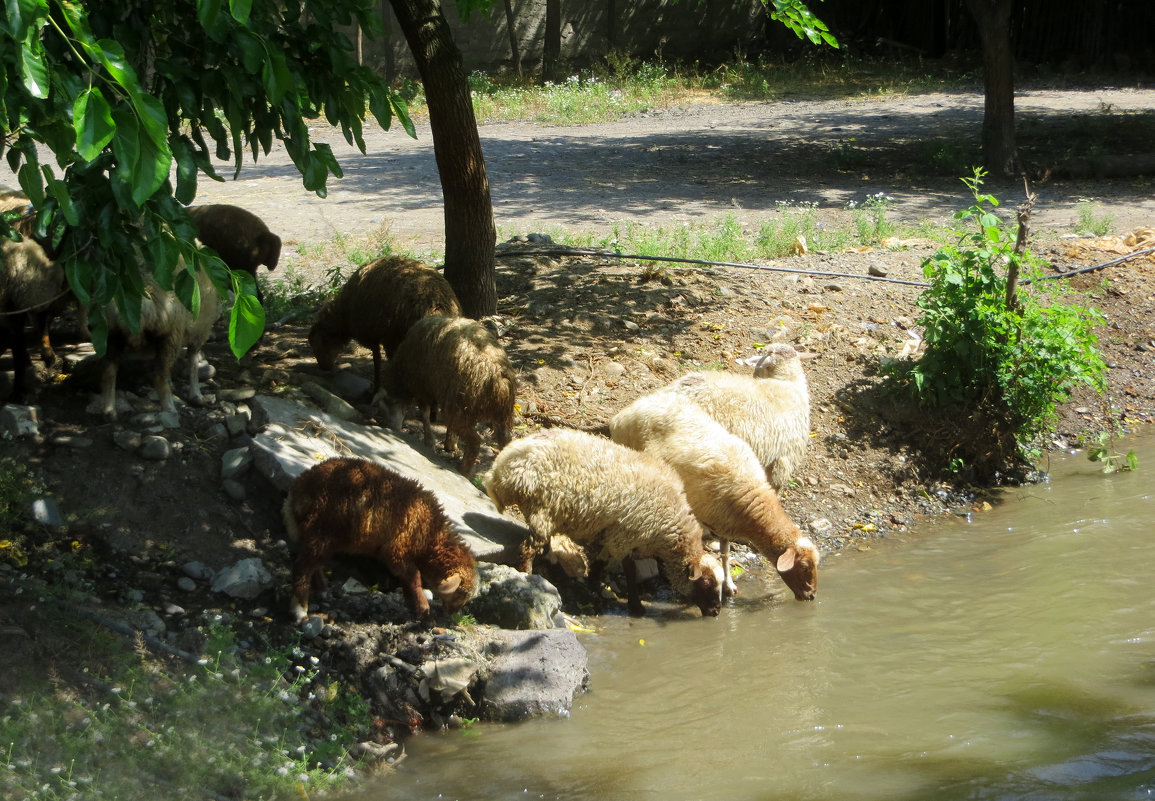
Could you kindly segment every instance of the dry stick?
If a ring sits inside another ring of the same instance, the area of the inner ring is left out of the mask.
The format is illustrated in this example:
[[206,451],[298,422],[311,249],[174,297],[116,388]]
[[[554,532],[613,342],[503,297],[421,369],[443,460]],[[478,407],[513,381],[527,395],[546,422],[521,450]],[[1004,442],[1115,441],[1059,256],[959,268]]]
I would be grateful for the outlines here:
[[1018,225],[1017,239],[1009,262],[1008,269],[1005,304],[1007,308],[1021,315],[1022,309],[1017,290],[1020,268],[1020,261],[1025,253],[1030,229],[1030,220],[1034,202],[1037,196],[1031,192],[1025,174],[1023,177],[1026,200],[1018,209],[1016,213]]

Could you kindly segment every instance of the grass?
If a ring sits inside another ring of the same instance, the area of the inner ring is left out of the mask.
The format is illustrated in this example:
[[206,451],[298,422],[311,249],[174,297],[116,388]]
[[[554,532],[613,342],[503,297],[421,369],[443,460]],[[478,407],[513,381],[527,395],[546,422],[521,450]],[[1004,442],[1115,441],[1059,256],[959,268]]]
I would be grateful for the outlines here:
[[733,213],[708,223],[676,225],[672,227],[654,226],[631,222],[614,223],[608,235],[557,231],[550,234],[555,242],[569,247],[611,249],[624,253],[723,262],[746,262],[779,258],[795,254],[803,244],[807,250],[834,251],[857,247],[884,247],[885,240],[900,233],[923,236],[934,230],[926,226],[901,228],[887,217],[891,200],[881,193],[861,203],[848,205],[849,217],[824,214],[815,204],[794,204],[779,202],[777,212],[755,229],[743,225]]
[[1078,201],[1077,207],[1078,219],[1074,228],[1075,232],[1082,235],[1095,236],[1105,236],[1113,230],[1114,222],[1114,216],[1109,213],[1100,215],[1096,213],[1096,206],[1092,201]]
[[[469,78],[477,121],[482,124],[506,121],[534,121],[544,125],[576,125],[615,120],[628,115],[671,107],[688,101],[770,101],[796,97],[816,99],[872,97],[929,92],[971,83],[978,87],[977,77],[951,73],[917,60],[879,62],[856,59],[845,54],[819,52],[791,62],[740,59],[718,66],[660,60],[646,61],[613,52],[595,67],[579,70],[561,82],[540,84],[531,79],[474,72]],[[408,80],[395,87],[410,103],[410,112],[417,116],[428,115],[421,86]]]

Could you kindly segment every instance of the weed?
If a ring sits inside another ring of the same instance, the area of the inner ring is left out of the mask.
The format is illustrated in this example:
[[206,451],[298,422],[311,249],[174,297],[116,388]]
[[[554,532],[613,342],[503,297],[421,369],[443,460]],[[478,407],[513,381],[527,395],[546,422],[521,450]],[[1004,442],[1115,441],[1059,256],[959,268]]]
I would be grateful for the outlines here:
[[1088,449],[1088,459],[1093,462],[1101,463],[1103,473],[1107,474],[1133,471],[1138,469],[1138,458],[1133,449],[1129,450],[1125,455],[1113,449],[1111,445],[1113,438],[1111,433],[1104,431],[1098,435],[1097,442]]
[[1078,220],[1075,226],[1075,232],[1082,235],[1105,236],[1113,229],[1114,221],[1114,216],[1108,212],[1100,216],[1095,214],[1095,204],[1088,200],[1082,200],[1077,203]]
[[977,231],[959,233],[958,244],[946,245],[924,263],[924,273],[932,284],[917,300],[922,312],[919,322],[925,329],[926,351],[919,361],[900,360],[885,366],[887,384],[894,390],[907,393],[926,406],[961,409],[965,415],[977,410],[994,422],[996,439],[1008,432],[1022,449],[1053,421],[1056,404],[1067,399],[1077,382],[1102,390],[1106,367],[1095,346],[1094,326],[1104,320],[1095,309],[1061,301],[1034,282],[1035,293],[1019,292],[1019,304],[1008,303],[1005,266],[1015,261],[1028,273],[1037,271],[1037,260],[1028,252],[1017,254],[1013,233],[992,210],[999,204],[994,196],[980,193],[984,172],[976,167],[973,178],[963,179],[975,199],[974,205],[956,214],[956,219],[973,225]]

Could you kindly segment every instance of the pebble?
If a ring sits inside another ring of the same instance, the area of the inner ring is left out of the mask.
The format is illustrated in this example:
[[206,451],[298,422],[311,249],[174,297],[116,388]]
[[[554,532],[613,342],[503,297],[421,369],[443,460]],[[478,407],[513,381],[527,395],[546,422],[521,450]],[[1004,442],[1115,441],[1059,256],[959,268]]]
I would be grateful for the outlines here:
[[244,501],[247,497],[247,492],[244,486],[234,479],[226,479],[222,481],[222,488],[229,497],[234,500],[239,502]]
[[122,449],[131,452],[135,452],[140,448],[142,440],[141,436],[138,432],[130,430],[121,430],[113,432],[113,440],[116,445]]
[[31,513],[34,520],[39,523],[51,527],[59,527],[65,525],[57,503],[54,499],[48,498],[42,498],[34,501],[31,507]]
[[142,458],[159,461],[167,459],[171,455],[172,449],[171,444],[163,437],[156,435],[150,435],[143,438],[139,453]]
[[321,635],[325,626],[323,619],[320,616],[314,615],[309,617],[300,625],[299,629],[302,637],[306,639],[314,639]]
[[199,561],[191,561],[186,563],[181,567],[186,576],[192,579],[205,581],[210,579],[214,576],[214,571]]
[[196,582],[192,579],[186,576],[182,576],[177,581],[177,586],[181,591],[188,592],[196,591],[197,586]]

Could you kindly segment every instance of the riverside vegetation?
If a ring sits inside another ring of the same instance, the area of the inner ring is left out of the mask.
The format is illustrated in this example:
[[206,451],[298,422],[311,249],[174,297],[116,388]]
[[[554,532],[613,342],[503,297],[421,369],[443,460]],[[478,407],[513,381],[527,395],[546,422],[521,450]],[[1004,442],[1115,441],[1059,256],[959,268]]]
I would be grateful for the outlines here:
[[[170,569],[188,547],[219,548],[206,531],[200,544],[157,536],[131,558],[107,545],[128,515],[162,521],[171,506],[191,517],[221,494],[217,482],[189,480],[189,474],[213,476],[215,443],[197,439],[186,449],[185,464],[157,474],[138,510],[109,509],[106,489],[83,506],[74,475],[99,477],[101,460],[121,459],[104,429],[69,411],[64,388],[45,384],[37,401],[58,433],[89,433],[97,443],[89,451],[62,452],[42,443],[12,442],[13,456],[0,460],[0,615],[6,685],[0,719],[0,795],[17,798],[128,798],[158,792],[226,798],[295,797],[340,788],[355,780],[354,744],[369,739],[387,741],[390,728],[347,678],[323,670],[315,644],[300,641],[286,618],[202,597],[192,661],[160,651],[142,638],[129,638],[76,613],[88,597],[135,609],[132,580]],[[514,247],[501,253],[499,310],[519,346],[510,355],[528,382],[521,410],[547,413],[581,424],[604,418],[640,391],[639,374],[667,378],[690,369],[719,368],[778,332],[822,354],[810,373],[815,412],[810,463],[783,497],[789,511],[815,530],[824,550],[850,547],[943,510],[976,507],[975,463],[957,450],[954,434],[913,428],[881,388],[880,363],[899,354],[922,294],[928,318],[942,298],[907,287],[885,297],[847,282],[790,277],[770,303],[747,271],[543,256],[519,257]],[[971,259],[1006,246],[1007,223],[981,226],[982,242],[960,242],[954,233],[928,224],[894,222],[885,195],[845,209],[839,224],[809,205],[787,204],[756,233],[726,219],[701,226],[645,227],[622,223],[609,236],[549,230],[559,244],[739,262],[787,258],[804,236],[812,253],[790,264],[823,270],[852,269],[848,248],[871,248],[894,277],[921,278],[924,256],[951,288],[971,268],[977,312],[1000,298],[998,258]],[[1033,389],[1052,387],[1053,421],[1021,444],[1033,449],[1094,443],[1108,459],[1116,433],[1155,414],[1151,383],[1136,375],[1151,344],[1143,317],[1151,302],[1142,265],[1100,276],[1092,274],[1061,283],[1069,294],[1044,306],[1097,307],[1117,328],[1092,317],[1109,370],[1101,397],[1092,386],[1051,381],[1053,365]],[[353,266],[392,250],[389,237],[344,238],[300,245],[296,266],[262,278],[269,321],[283,321],[239,367],[214,352],[221,386],[267,361],[307,375],[311,369],[302,331],[310,310],[339,287]],[[275,518],[280,500],[250,495],[251,513],[235,513],[262,547],[282,536]],[[25,508],[47,490],[75,510],[60,531],[28,522]],[[631,304],[652,336],[638,339],[613,323],[614,303]],[[832,168],[861,158],[857,144],[828,155]],[[1062,247],[1051,240],[1043,248],[1052,260],[1062,260]],[[989,338],[998,343],[1010,324],[1004,317]],[[886,246],[891,238],[922,240],[918,246]],[[757,330],[748,322],[755,318],[775,321]],[[363,369],[370,361],[364,353],[352,361]]]

